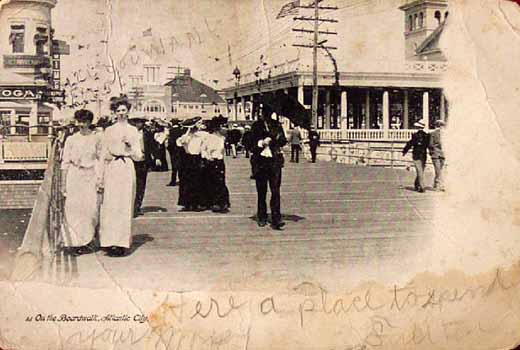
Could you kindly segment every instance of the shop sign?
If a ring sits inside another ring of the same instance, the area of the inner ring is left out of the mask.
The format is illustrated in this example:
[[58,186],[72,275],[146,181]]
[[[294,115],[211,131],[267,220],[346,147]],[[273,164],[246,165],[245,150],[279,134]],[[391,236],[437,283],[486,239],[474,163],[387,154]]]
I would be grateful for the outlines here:
[[40,99],[43,92],[42,88],[32,87],[0,87],[0,100],[35,100]]
[[4,55],[4,68],[32,68],[36,67],[45,68],[50,67],[50,60],[49,56],[31,55]]

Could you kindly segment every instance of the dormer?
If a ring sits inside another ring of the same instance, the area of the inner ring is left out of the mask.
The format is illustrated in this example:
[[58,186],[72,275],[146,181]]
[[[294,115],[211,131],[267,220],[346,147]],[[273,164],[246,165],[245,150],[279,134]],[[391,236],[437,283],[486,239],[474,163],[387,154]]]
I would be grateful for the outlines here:
[[418,54],[418,49],[425,46],[426,41],[431,41],[431,36],[441,32],[444,22],[449,15],[448,8],[448,0],[413,0],[399,8],[405,13],[405,28],[404,32],[405,38],[405,55],[406,59],[421,59]]

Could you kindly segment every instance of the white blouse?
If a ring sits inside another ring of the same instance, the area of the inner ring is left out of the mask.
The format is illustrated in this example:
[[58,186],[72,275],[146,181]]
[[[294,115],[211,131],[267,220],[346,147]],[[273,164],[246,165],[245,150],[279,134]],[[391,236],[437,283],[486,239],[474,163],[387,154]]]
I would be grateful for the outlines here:
[[103,135],[103,147],[102,156],[105,161],[110,161],[118,156],[129,157],[136,161],[142,159],[143,155],[141,144],[140,136],[137,129],[133,126],[127,123],[122,122],[118,122],[106,129]]
[[210,135],[204,131],[197,131],[193,133],[192,132],[188,132],[183,135],[177,139],[177,145],[184,148],[187,154],[193,155],[197,155],[201,154],[201,149],[204,138]]
[[78,132],[66,139],[64,147],[62,164],[61,166],[63,170],[67,170],[71,165],[80,168],[93,168],[97,167],[100,159],[101,151],[101,135],[93,133],[88,135],[83,135]]
[[220,160],[224,159],[224,147],[225,139],[223,136],[215,134],[208,134],[203,140],[201,147],[201,154],[202,158],[210,160]]

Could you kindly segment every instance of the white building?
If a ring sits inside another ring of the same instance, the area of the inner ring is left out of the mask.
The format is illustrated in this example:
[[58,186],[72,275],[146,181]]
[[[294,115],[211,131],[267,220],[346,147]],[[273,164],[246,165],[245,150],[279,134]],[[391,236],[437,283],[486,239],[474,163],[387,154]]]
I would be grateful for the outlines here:
[[[0,52],[2,69],[0,71],[0,132],[1,142],[0,163],[2,168],[31,167],[31,164],[22,163],[28,161],[46,160],[48,151],[48,139],[54,106],[43,101],[52,88],[54,78],[59,79],[58,66],[59,62],[54,63],[53,57],[51,12],[58,0],[7,0],[0,3]],[[39,168],[45,164],[35,164]]]

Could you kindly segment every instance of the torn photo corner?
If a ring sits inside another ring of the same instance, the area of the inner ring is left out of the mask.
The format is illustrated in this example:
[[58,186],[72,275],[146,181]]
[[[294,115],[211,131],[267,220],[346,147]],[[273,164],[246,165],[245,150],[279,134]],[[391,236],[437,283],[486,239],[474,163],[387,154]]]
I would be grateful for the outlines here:
[[419,0],[207,0],[187,1],[149,0],[1,0],[0,11],[0,349],[255,349],[495,349],[514,350],[520,343],[520,117],[520,5],[514,0]]

